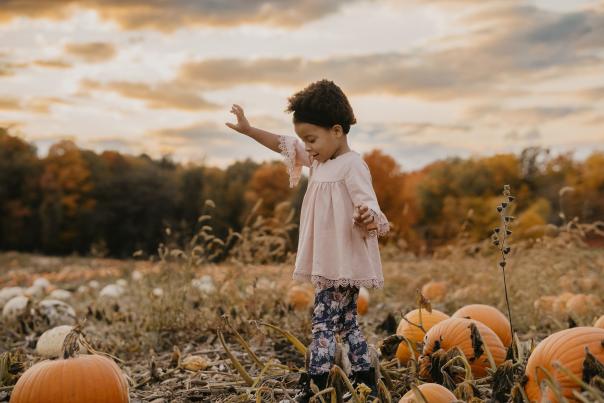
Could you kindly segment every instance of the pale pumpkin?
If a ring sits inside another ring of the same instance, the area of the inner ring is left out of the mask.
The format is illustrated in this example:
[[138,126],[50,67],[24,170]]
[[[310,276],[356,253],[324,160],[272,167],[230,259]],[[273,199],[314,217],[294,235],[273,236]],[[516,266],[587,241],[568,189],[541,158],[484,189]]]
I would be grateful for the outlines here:
[[368,290],[364,287],[360,286],[359,292],[357,300],[357,313],[360,315],[364,315],[366,314],[368,310],[369,300],[369,294]]
[[[428,403],[449,403],[458,401],[455,395],[448,389],[436,383],[424,383],[417,387]],[[420,403],[421,401],[416,398],[416,394],[413,390],[409,390],[399,401],[399,403]]]
[[470,324],[475,324],[480,335],[483,341],[488,347],[493,357],[496,366],[504,362],[507,350],[497,335],[489,327],[478,321],[464,318],[452,317],[434,325],[427,333],[424,338],[424,345],[422,354],[428,357],[439,347],[446,351],[457,346],[464,354],[469,361],[472,372],[475,377],[481,377],[487,375],[487,369],[490,365],[486,351],[482,353],[479,357],[475,357],[472,342]]
[[[602,343],[604,339],[604,329],[593,327],[576,327],[557,332],[549,336],[539,343],[529,357],[525,371],[528,380],[524,387],[530,401],[541,401],[542,393],[539,386],[545,377],[544,373],[536,368],[541,367],[549,371],[560,386],[561,392],[566,398],[572,398],[572,390],[578,390],[578,385],[561,371],[552,366],[555,360],[581,379],[586,346],[599,362],[604,362],[604,347]],[[550,390],[546,397],[546,401],[556,401]]]
[[601,328],[604,329],[604,316],[603,314],[600,318],[595,321],[594,326],[595,327]]
[[489,305],[479,304],[471,304],[461,308],[452,315],[452,317],[468,317],[471,319],[477,320],[488,326],[492,330],[495,332],[505,346],[510,346],[512,339],[510,324],[506,316],[496,308]]
[[[425,335],[425,333],[418,327],[409,323],[409,321],[415,324],[420,324],[419,309],[415,309],[405,314],[406,319],[401,319],[396,332],[397,335],[403,336],[409,340],[413,346],[422,341]],[[422,308],[421,313],[421,320],[422,326],[426,332],[436,324],[450,317],[448,315],[433,308],[431,313]],[[411,359],[412,355],[406,342],[402,341],[397,348],[396,355],[400,363],[405,363]],[[420,351],[415,351],[416,356]]]

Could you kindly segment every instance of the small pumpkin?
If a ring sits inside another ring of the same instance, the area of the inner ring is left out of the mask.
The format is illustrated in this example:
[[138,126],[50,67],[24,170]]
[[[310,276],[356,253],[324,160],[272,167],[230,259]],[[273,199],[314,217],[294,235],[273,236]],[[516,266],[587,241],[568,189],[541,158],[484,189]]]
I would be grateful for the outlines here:
[[590,305],[588,296],[584,294],[576,294],[569,298],[566,303],[566,310],[569,314],[573,314],[579,316],[583,316],[587,314],[591,308]]
[[603,314],[600,318],[595,321],[594,326],[595,327],[601,328],[604,329],[604,316]]
[[357,313],[360,315],[364,315],[366,314],[368,310],[369,300],[369,294],[368,290],[364,287],[360,286],[359,292],[357,300]]
[[[528,380],[524,387],[529,401],[542,401],[542,393],[540,389],[540,384],[545,378],[543,371],[538,370],[539,366],[550,372],[560,386],[561,392],[566,398],[573,398],[572,391],[578,389],[578,385],[561,371],[556,369],[553,365],[554,361],[558,362],[569,370],[581,380],[586,347],[599,361],[604,362],[604,347],[602,343],[604,339],[604,329],[593,327],[577,327],[557,332],[549,336],[539,343],[529,357],[525,371]],[[547,397],[547,401],[556,401],[550,390]]]
[[46,360],[39,362],[28,369],[18,380],[12,392],[10,403],[74,403],[129,402],[128,385],[119,367],[110,359],[100,355],[83,355],[75,356],[80,335],[78,326],[65,339],[64,348],[66,359]]
[[[455,395],[448,389],[436,383],[425,383],[418,386],[417,387],[425,399],[426,402],[433,403],[449,403],[458,401]],[[418,400],[416,396],[416,392],[412,389],[405,394],[399,401],[399,403],[419,403],[424,401],[422,400]]]
[[289,290],[287,294],[287,300],[288,304],[292,305],[296,310],[303,310],[308,308],[314,300],[314,294],[312,290],[308,287],[300,285],[293,285]]
[[422,290],[422,294],[428,299],[432,301],[437,302],[441,301],[445,298],[447,291],[447,284],[448,283],[444,282],[431,281],[423,285]]
[[[415,309],[404,315],[407,320],[403,319],[399,323],[396,334],[404,337],[409,340],[412,345],[415,346],[424,339],[425,333],[418,327],[409,323],[420,324],[420,313],[419,309]],[[431,313],[425,309],[421,309],[421,320],[422,326],[426,332],[436,324],[450,317],[448,315],[433,308]],[[403,340],[397,348],[396,355],[400,363],[407,363],[412,356],[407,343]],[[417,355],[419,351],[413,352]]]
[[470,304],[461,308],[452,315],[452,317],[467,317],[481,322],[486,325],[495,332],[505,346],[510,346],[512,339],[510,324],[506,316],[496,308],[489,305],[481,304]]
[[475,325],[483,341],[488,347],[492,355],[496,365],[501,364],[505,359],[507,351],[500,339],[491,329],[479,321],[464,318],[452,317],[434,325],[426,334],[424,338],[424,345],[422,355],[429,356],[438,349],[441,348],[446,351],[457,346],[461,350],[468,360],[474,376],[481,377],[487,375],[487,369],[490,365],[486,351],[476,357],[472,337],[471,324]]

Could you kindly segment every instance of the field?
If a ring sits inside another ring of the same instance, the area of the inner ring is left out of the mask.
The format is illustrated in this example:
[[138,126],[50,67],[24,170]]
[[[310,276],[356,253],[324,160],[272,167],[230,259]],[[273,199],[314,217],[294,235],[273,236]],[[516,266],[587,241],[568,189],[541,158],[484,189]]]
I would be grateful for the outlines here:
[[[95,350],[114,356],[129,379],[131,401],[136,402],[220,401],[224,402],[279,401],[293,395],[298,376],[297,370],[304,367],[304,357],[280,332],[264,324],[271,324],[291,333],[306,346],[310,341],[311,307],[296,309],[287,301],[293,265],[292,261],[279,265],[252,265],[235,263],[192,265],[182,258],[170,257],[155,261],[68,257],[59,258],[13,253],[0,254],[0,287],[30,287],[37,278],[46,278],[49,284],[28,290],[31,308],[57,288],[71,293],[54,293],[73,307],[87,341]],[[399,365],[382,341],[394,334],[403,314],[417,307],[416,292],[429,282],[444,282],[446,292],[432,296],[431,306],[448,314],[469,303],[491,304],[506,313],[502,274],[497,264],[496,250],[487,242],[482,244],[453,246],[442,250],[432,258],[418,258],[389,247],[381,249],[386,286],[381,290],[370,290],[369,311],[358,320],[370,344],[382,348],[381,365],[388,378],[387,386],[393,401],[398,401],[418,376],[413,365]],[[604,249],[587,246],[573,234],[563,233],[556,237],[516,244],[508,257],[506,275],[513,322],[522,346],[527,346],[558,330],[577,325],[590,325],[603,313],[604,279]],[[39,335],[53,325],[53,317],[32,311],[1,319],[0,352],[4,354],[0,369],[0,401],[8,401],[18,376],[41,358],[35,349]],[[488,401],[493,392],[493,379],[487,378],[473,380],[475,401]],[[229,354],[239,361],[254,383],[247,385],[244,372],[237,370]],[[118,293],[112,296],[104,287],[117,282]],[[578,302],[567,304],[570,293],[583,295]],[[260,368],[270,362],[274,364],[261,373]],[[520,382],[519,371],[510,379]],[[245,353],[247,345],[254,354]],[[237,331],[245,342],[238,341]]]

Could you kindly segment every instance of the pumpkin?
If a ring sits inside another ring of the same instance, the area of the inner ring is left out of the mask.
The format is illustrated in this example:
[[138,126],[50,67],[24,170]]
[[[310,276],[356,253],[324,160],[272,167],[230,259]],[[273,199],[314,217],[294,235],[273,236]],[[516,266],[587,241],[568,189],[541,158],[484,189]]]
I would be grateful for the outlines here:
[[364,315],[366,314],[368,310],[369,300],[369,294],[368,290],[364,287],[360,286],[359,292],[357,300],[357,313],[360,315]]
[[128,385],[119,367],[110,359],[100,355],[84,355],[74,356],[79,340],[79,329],[75,329],[65,337],[64,349],[66,358],[55,360],[44,360],[30,367],[18,380],[12,392],[10,403],[74,403],[129,402]]
[[[457,400],[456,396],[448,389],[436,383],[425,383],[418,386],[417,387],[425,399],[426,402],[433,403],[445,403],[456,402]],[[413,389],[405,394],[399,401],[399,403],[418,403],[423,401],[416,399],[416,395]]]
[[[48,358],[55,358],[61,356],[64,342],[66,337],[72,330],[74,326],[65,325],[52,328],[46,331],[41,335],[36,344],[36,351],[40,356]],[[84,351],[86,347],[82,344],[80,344],[80,351]]]
[[589,303],[589,299],[587,295],[583,294],[576,294],[569,298],[566,303],[566,310],[569,314],[573,314],[579,316],[583,316],[587,314],[591,308]]
[[299,285],[293,285],[289,290],[287,296],[287,300],[288,304],[292,305],[296,310],[302,310],[307,309],[314,300],[314,294],[312,290],[308,287]]
[[594,326],[595,327],[601,328],[604,329],[604,316],[603,314],[600,318],[595,321]]
[[[405,314],[406,319],[401,319],[396,334],[403,336],[409,340],[413,346],[422,341],[425,334],[420,328],[409,323],[409,321],[415,324],[420,324],[419,309],[415,309]],[[431,313],[422,308],[421,313],[422,325],[426,332],[436,324],[450,317],[448,315],[433,308]],[[406,363],[412,356],[407,343],[403,340],[397,348],[396,355],[400,363]]]
[[509,346],[512,341],[512,336],[509,322],[506,316],[496,308],[489,305],[479,304],[471,304],[461,308],[452,315],[452,317],[467,317],[481,322],[486,325],[497,334],[505,347]]
[[421,291],[424,296],[428,299],[435,302],[442,301],[446,295],[447,291],[447,286],[446,282],[439,282],[431,281],[425,284],[424,284]]
[[[539,343],[530,356],[527,363],[525,374],[528,378],[525,388],[526,393],[530,401],[541,401],[542,393],[539,386],[545,376],[543,372],[536,370],[539,366],[549,371],[560,386],[562,396],[573,399],[572,390],[578,390],[578,385],[561,371],[552,366],[555,360],[569,370],[579,378],[581,378],[586,346],[599,362],[604,362],[604,330],[596,327],[576,327],[557,332],[549,336]],[[555,397],[549,391],[548,401],[555,401]]]
[[434,325],[426,334],[424,338],[424,345],[422,354],[428,357],[440,347],[446,351],[457,346],[461,350],[468,360],[473,373],[475,377],[481,377],[487,374],[487,369],[490,365],[486,351],[479,356],[475,358],[471,334],[471,324],[475,325],[483,341],[487,346],[492,355],[496,365],[501,364],[505,359],[507,351],[500,339],[491,329],[479,321],[464,318],[452,317]]

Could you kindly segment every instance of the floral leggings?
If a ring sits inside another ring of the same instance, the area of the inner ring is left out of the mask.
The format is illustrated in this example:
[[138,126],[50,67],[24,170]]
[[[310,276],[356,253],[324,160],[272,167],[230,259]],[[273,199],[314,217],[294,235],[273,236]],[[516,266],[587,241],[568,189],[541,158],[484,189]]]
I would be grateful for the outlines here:
[[315,296],[312,324],[312,331],[313,339],[310,346],[310,359],[309,374],[316,375],[329,371],[335,359],[336,343],[335,337],[336,332],[341,334],[344,343],[348,344],[349,350],[348,354],[352,371],[364,371],[370,368],[369,356],[367,343],[359,328],[357,321],[357,299],[359,291],[359,287],[331,287],[318,290]]

